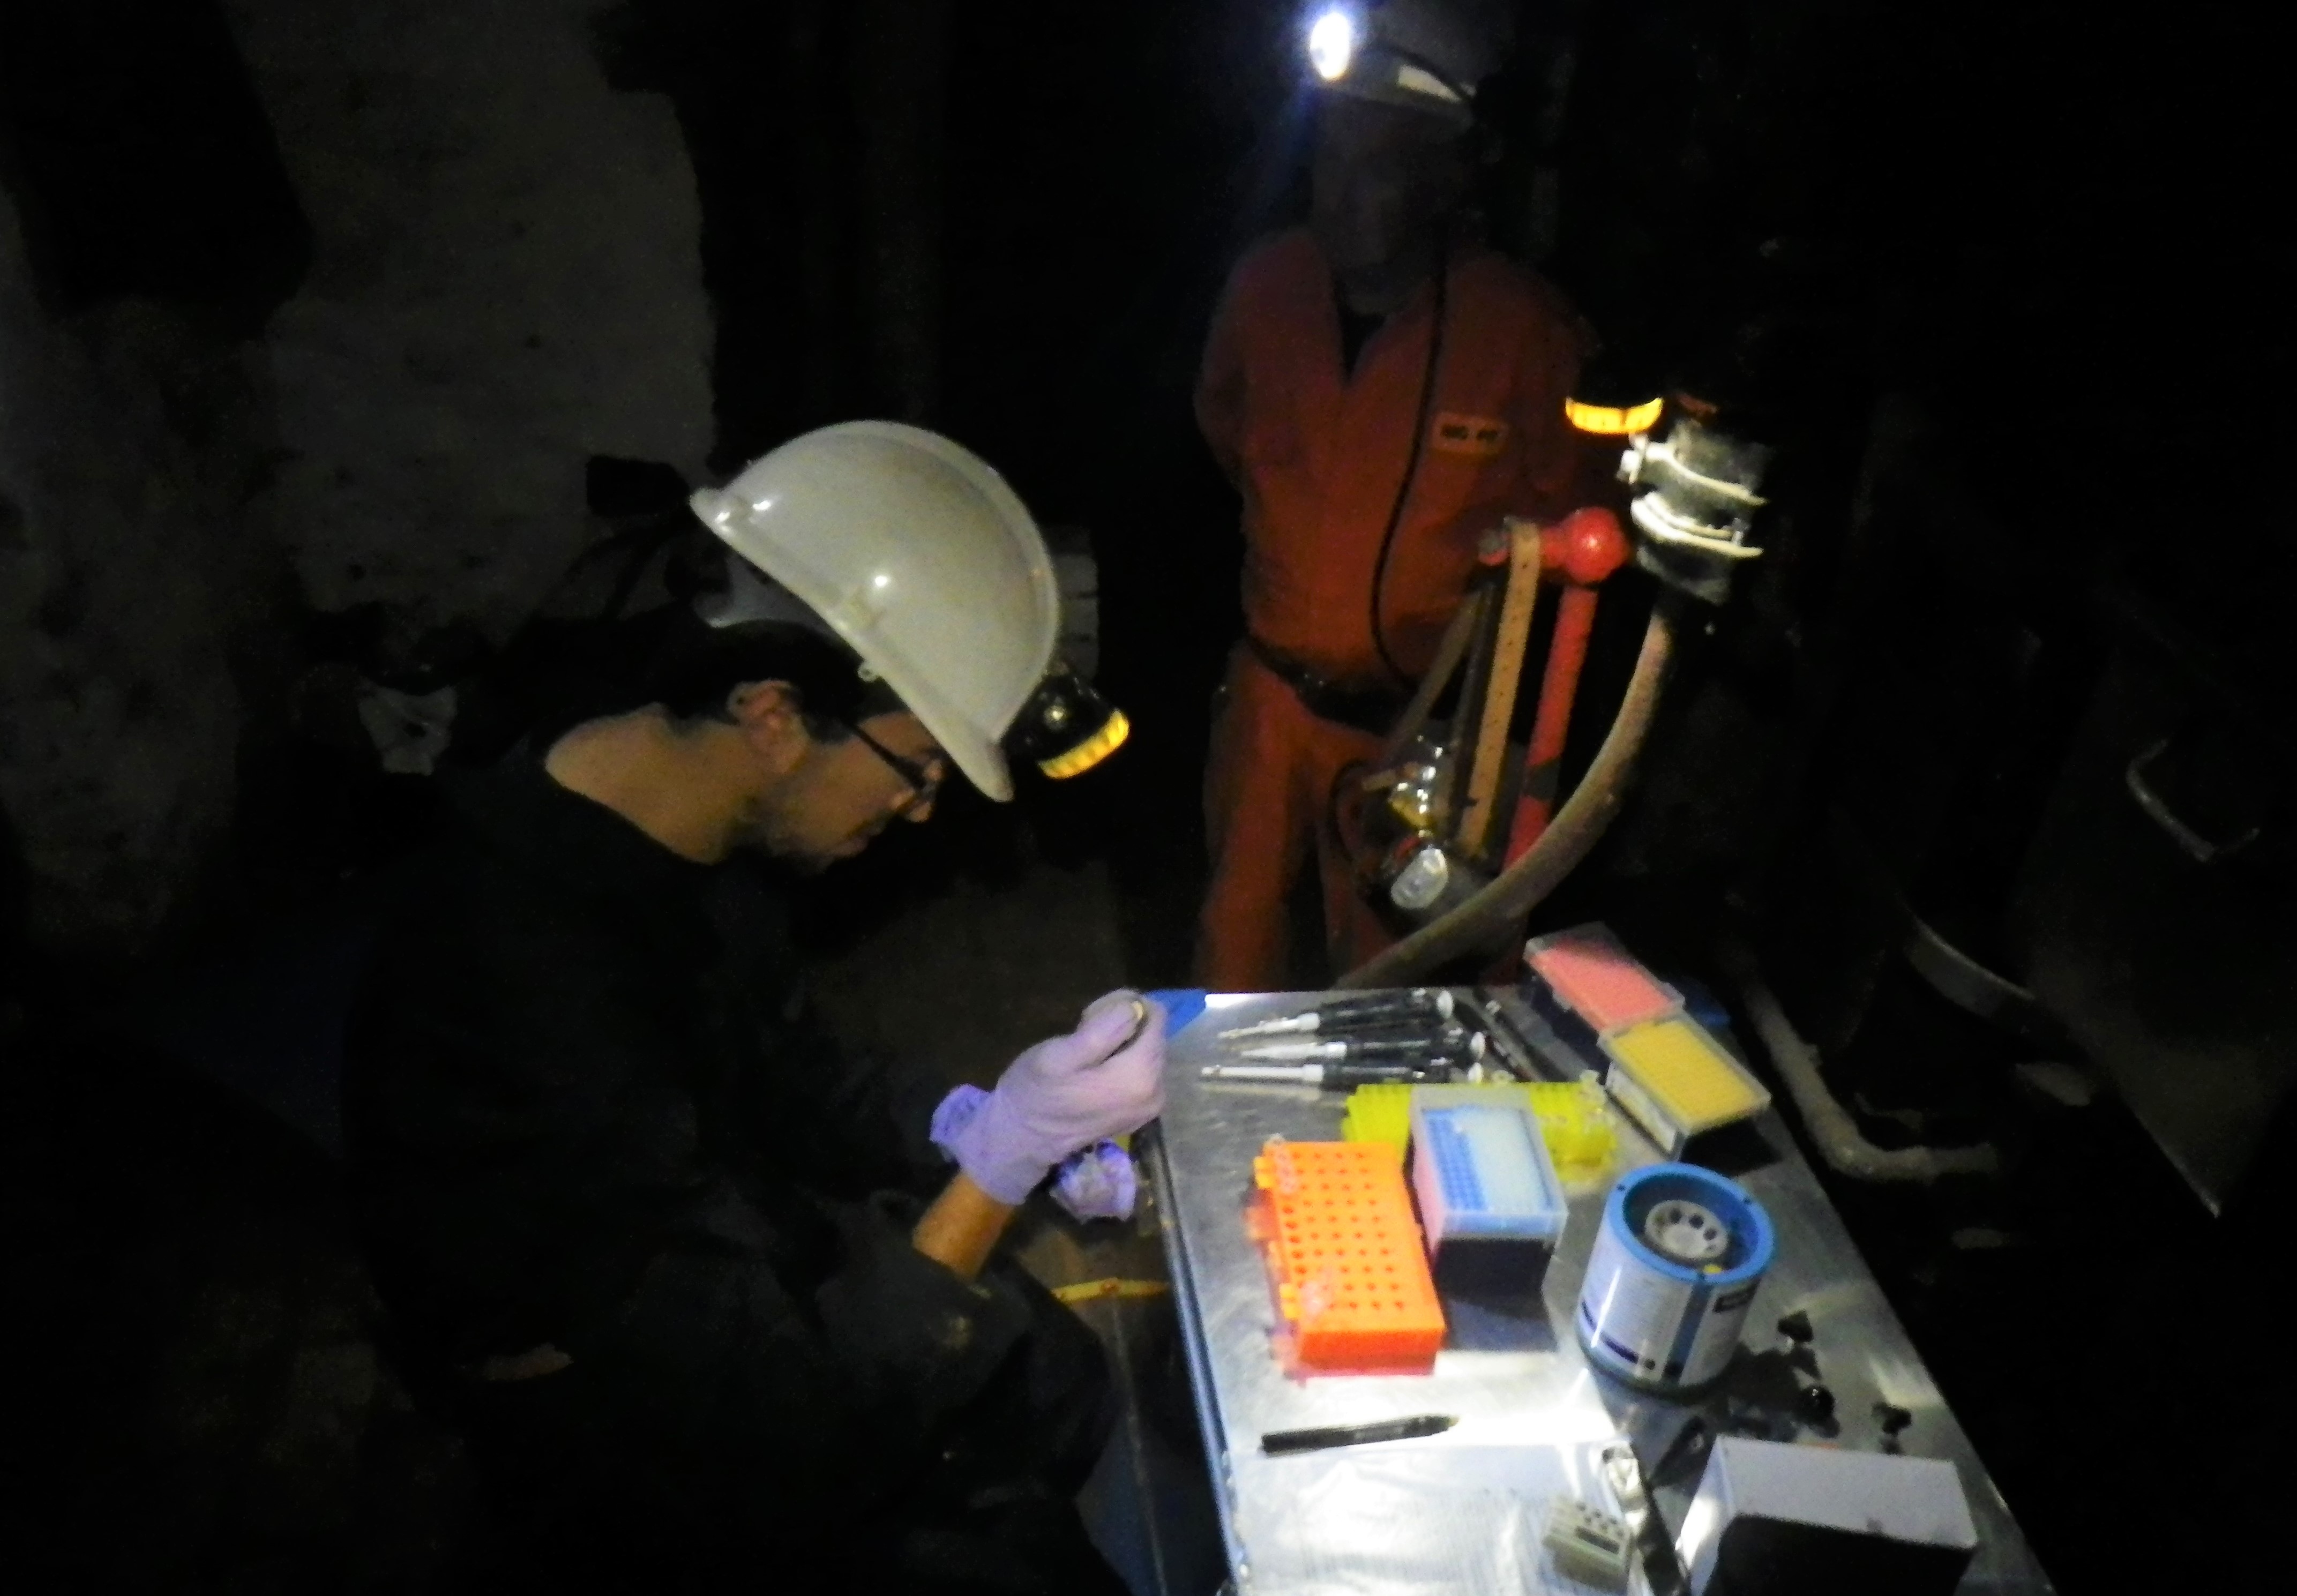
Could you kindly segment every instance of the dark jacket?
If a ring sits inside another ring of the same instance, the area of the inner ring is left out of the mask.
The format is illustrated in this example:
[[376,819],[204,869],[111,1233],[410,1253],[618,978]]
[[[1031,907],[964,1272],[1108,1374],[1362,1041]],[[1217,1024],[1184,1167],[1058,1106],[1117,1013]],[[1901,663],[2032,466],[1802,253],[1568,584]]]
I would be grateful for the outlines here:
[[712,869],[679,860],[616,815],[522,764],[456,786],[443,836],[415,865],[353,1020],[345,1109],[357,1204],[383,1297],[415,1358],[452,1387],[487,1357],[554,1344],[575,1360],[569,1372],[521,1384],[544,1402],[556,1381],[605,1405],[603,1448],[658,1448],[721,1485],[730,1472],[761,1535],[789,1543],[852,1529],[939,1458],[950,1419],[984,1390],[1028,1328],[1027,1288],[992,1274],[971,1285],[914,1251],[908,1238],[920,1204],[951,1172],[924,1136],[934,1086],[839,1049],[807,1015],[772,888],[738,866]]

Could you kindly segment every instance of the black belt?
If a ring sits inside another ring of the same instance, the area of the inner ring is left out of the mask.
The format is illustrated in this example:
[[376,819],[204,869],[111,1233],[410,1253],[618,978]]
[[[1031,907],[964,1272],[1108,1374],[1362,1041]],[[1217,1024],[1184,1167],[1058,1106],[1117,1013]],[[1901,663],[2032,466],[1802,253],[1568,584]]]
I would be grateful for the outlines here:
[[1291,689],[1305,707],[1317,718],[1381,736],[1390,731],[1409,701],[1405,694],[1390,687],[1349,687],[1336,683],[1247,633],[1244,641],[1256,659]]
[[465,1365],[463,1372],[488,1383],[518,1382],[549,1376],[572,1366],[572,1357],[547,1341],[517,1354],[492,1354],[475,1365]]

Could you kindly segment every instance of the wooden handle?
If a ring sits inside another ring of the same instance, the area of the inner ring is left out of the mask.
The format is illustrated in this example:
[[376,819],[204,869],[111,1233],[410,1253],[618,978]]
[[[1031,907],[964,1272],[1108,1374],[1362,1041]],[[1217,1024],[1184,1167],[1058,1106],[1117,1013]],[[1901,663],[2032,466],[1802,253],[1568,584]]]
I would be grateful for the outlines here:
[[1498,629],[1491,658],[1491,672],[1458,835],[1461,850],[1471,859],[1482,859],[1487,851],[1504,769],[1508,736],[1535,615],[1542,560],[1541,529],[1536,522],[1510,519],[1510,564]]

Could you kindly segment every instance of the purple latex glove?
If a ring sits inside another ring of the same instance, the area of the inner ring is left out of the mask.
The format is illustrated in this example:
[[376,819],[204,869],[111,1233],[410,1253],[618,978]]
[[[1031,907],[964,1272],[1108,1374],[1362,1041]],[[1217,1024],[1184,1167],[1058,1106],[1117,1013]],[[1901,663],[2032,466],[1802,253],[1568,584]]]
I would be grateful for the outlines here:
[[[1052,1197],[1077,1220],[1131,1219],[1137,1203],[1138,1172],[1127,1151],[1115,1140],[1102,1139],[1068,1156],[1053,1173]],[[990,1099],[989,1092],[966,1083],[952,1090],[935,1110],[931,1125],[931,1139],[949,1151],[959,1132]]]
[[1122,989],[1106,995],[1087,1008],[1075,1032],[1041,1042],[1015,1059],[989,1094],[969,1087],[953,1091],[934,1114],[931,1135],[984,1192],[1001,1202],[1017,1205],[1063,1159],[1101,1140],[1133,1131],[1161,1112],[1165,1016],[1156,1004]]
[[1099,1219],[1130,1219],[1134,1212],[1138,1189],[1137,1169],[1126,1150],[1114,1140],[1103,1139],[1066,1159],[1056,1171],[1051,1190],[1055,1202],[1079,1221]]

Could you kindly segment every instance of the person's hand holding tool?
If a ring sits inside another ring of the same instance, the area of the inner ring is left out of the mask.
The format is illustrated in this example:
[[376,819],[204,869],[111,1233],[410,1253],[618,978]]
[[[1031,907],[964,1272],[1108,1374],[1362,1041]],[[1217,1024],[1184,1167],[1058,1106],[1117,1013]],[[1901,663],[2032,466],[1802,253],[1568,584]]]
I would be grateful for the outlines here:
[[934,1119],[933,1136],[976,1186],[1000,1202],[1017,1205],[1062,1160],[1083,1147],[1139,1129],[1161,1112],[1165,1049],[1163,1013],[1157,1004],[1122,989],[1104,996],[1087,1008],[1075,1032],[1040,1042],[1012,1061],[991,1093],[961,1088],[944,1101]]

